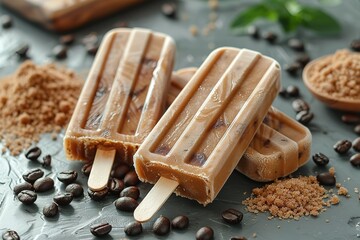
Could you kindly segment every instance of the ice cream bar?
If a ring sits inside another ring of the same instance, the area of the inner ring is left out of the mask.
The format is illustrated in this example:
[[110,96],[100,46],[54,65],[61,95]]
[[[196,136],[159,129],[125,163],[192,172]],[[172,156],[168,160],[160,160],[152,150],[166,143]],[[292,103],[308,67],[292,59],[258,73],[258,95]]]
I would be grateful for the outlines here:
[[175,194],[195,200],[204,205],[212,202],[235,167],[248,146],[277,94],[280,83],[280,68],[277,62],[256,52],[245,49],[225,47],[212,52],[189,82],[142,144],[134,156],[134,167],[141,181],[157,183],[134,212],[135,219],[139,221],[147,221],[155,212],[148,211],[147,200],[157,195],[156,191],[170,185],[167,191],[161,191],[162,197],[166,199],[175,188]]
[[[288,175],[295,171],[301,166],[305,164],[309,159],[311,151],[311,145],[312,137],[310,132],[307,128],[276,108],[272,107],[264,119],[250,145],[237,165],[236,169],[243,174],[253,180],[262,182],[271,181]],[[185,68],[172,73],[171,86],[168,96],[168,106],[172,103],[176,97],[195,73],[198,68]]]
[[[170,83],[170,77],[174,61],[175,48],[174,41],[168,36],[143,29],[117,29],[109,32],[104,39],[89,74],[78,101],[64,138],[64,145],[67,158],[70,159],[91,161],[95,159],[89,179],[89,187],[99,191],[101,183],[96,178],[96,183],[92,183],[92,176],[98,175],[107,177],[110,172],[113,159],[131,164],[133,155],[139,146],[155,125],[162,115],[165,109],[167,93]],[[105,164],[107,160],[110,164]]]

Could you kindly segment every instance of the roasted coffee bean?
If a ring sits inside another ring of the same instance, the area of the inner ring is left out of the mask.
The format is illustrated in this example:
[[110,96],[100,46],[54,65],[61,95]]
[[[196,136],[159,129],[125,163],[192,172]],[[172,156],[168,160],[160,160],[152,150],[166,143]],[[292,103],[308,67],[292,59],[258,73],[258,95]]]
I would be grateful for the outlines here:
[[352,143],[350,141],[346,140],[341,140],[337,142],[333,147],[336,152],[340,154],[344,154],[348,152],[352,146]]
[[172,228],[180,230],[186,229],[189,225],[189,218],[185,216],[182,215],[180,216],[175,217],[172,221]]
[[293,38],[288,41],[288,46],[292,49],[296,51],[297,51],[301,52],[305,50],[304,42],[299,39]]
[[140,195],[140,191],[138,187],[134,186],[129,186],[131,187],[128,187],[122,190],[120,194],[120,197],[130,197],[136,200],[138,199]]
[[2,239],[5,240],[20,240],[20,237],[16,231],[12,230],[9,230],[5,231],[2,235]]
[[81,168],[81,172],[86,176],[89,176],[92,168],[92,164],[90,163],[88,163],[82,166],[84,167]]
[[328,164],[329,162],[329,158],[325,155],[322,153],[317,153],[313,155],[312,158],[315,164],[319,166],[324,166]]
[[354,141],[353,139],[352,145],[353,149],[358,152],[360,152],[360,137],[356,138]]
[[35,190],[35,192],[45,192],[54,188],[54,180],[49,177],[44,177],[46,178],[41,178],[36,180],[33,185]]
[[125,234],[129,236],[136,236],[142,233],[143,229],[142,224],[138,222],[134,221],[136,222],[131,222],[126,225],[124,229]]
[[15,186],[14,187],[13,191],[15,195],[18,195],[21,191],[26,190],[34,190],[32,184],[31,184],[27,182],[23,182],[23,183],[18,184]]
[[301,111],[296,114],[296,120],[301,123],[301,124],[306,125],[311,122],[311,121],[314,117],[314,114],[312,112],[306,111]]
[[91,44],[95,44],[98,43],[98,35],[94,32],[91,33],[87,35],[82,39],[82,43],[85,45]]
[[2,27],[5,29],[11,28],[13,24],[13,22],[12,18],[8,15],[2,15],[0,18],[0,22]]
[[22,175],[24,180],[30,183],[34,183],[37,179],[41,178],[44,174],[44,173],[41,169],[37,168],[35,169],[33,169],[29,170]]
[[308,54],[304,54],[306,53],[298,55],[295,59],[295,62],[297,62],[303,67],[305,67],[311,60],[311,59]]
[[293,97],[298,97],[300,94],[299,88],[293,85],[289,85],[286,89],[286,91],[288,95],[288,96]]
[[28,57],[28,52],[30,48],[31,47],[27,44],[24,44],[22,45],[16,49],[15,53],[22,59],[24,59]]
[[60,37],[60,43],[63,45],[71,45],[75,40],[75,36],[72,34],[67,34]]
[[265,40],[271,44],[274,44],[276,41],[278,37],[275,33],[271,32],[267,32],[263,37]]
[[61,206],[65,206],[69,205],[72,201],[73,199],[73,195],[70,193],[61,193],[63,194],[59,194],[54,197],[53,200],[55,203]]
[[134,199],[129,197],[120,197],[115,201],[115,205],[118,210],[129,212],[133,212],[136,208],[138,206],[138,202]]
[[297,99],[292,102],[292,106],[293,110],[297,113],[303,111],[309,111],[310,109],[310,107],[307,102],[306,102],[302,99]]
[[356,126],[355,125],[354,132],[359,135],[360,135],[360,124]]
[[280,96],[285,98],[289,96],[288,95],[286,88],[283,88],[283,87],[279,90],[279,94]]
[[51,155],[46,155],[43,157],[43,161],[42,166],[45,167],[50,167],[51,165],[52,158]]
[[352,124],[360,123],[360,116],[352,114],[345,114],[341,116],[341,120],[345,123]]
[[284,69],[287,73],[293,76],[297,76],[297,75],[301,69],[301,65],[299,63],[295,62],[290,64],[285,64]]
[[157,218],[153,225],[153,230],[154,234],[161,236],[168,234],[170,231],[170,220],[167,218],[163,216],[159,216],[161,217]]
[[172,3],[164,3],[162,6],[162,11],[163,15],[169,18],[174,19],[176,18],[176,5]]
[[93,225],[90,228],[90,232],[95,236],[100,237],[104,236],[110,233],[112,229],[112,225],[111,225],[108,223],[101,223]]
[[56,203],[52,202],[53,203],[47,204],[43,207],[43,213],[45,217],[49,217],[49,218],[57,216],[59,211],[58,206]]
[[67,58],[67,47],[63,45],[58,45],[54,47],[52,51],[53,56],[57,59],[61,60]]
[[103,189],[98,191],[92,191],[89,187],[87,191],[89,196],[90,196],[90,198],[96,201],[100,201],[104,199],[105,199],[105,198],[108,194],[109,191],[107,187]]
[[17,196],[20,202],[22,202],[24,204],[28,205],[33,204],[36,200],[37,199],[37,195],[34,191],[28,190],[24,190],[20,192]]
[[222,217],[224,221],[230,224],[237,224],[241,222],[243,218],[243,213],[235,209],[227,209],[222,213]]
[[336,184],[336,180],[334,176],[328,172],[324,172],[326,173],[322,173],[318,174],[316,178],[320,185],[330,186],[334,186]]
[[116,168],[111,171],[111,176],[114,178],[123,179],[128,172],[130,171],[130,167],[126,164],[120,164],[120,165],[116,167]]
[[119,21],[121,22],[117,22],[114,26],[117,28],[128,28],[129,27],[129,23],[125,21]]
[[109,189],[110,193],[118,195],[124,188],[124,182],[122,180],[115,178],[111,178],[109,182]]
[[96,43],[92,44],[87,44],[86,43],[85,48],[88,54],[93,56],[96,55],[97,52],[99,48],[99,45]]
[[42,152],[40,148],[36,146],[31,148],[26,151],[25,156],[26,158],[32,161],[36,161],[41,154]]
[[350,47],[351,49],[355,51],[360,52],[360,39],[356,39],[352,41]]
[[356,153],[358,154],[354,154],[350,159],[350,162],[353,166],[358,167],[360,167],[360,153]]
[[231,237],[230,240],[247,240],[247,238],[243,236],[233,236],[235,237]]
[[69,184],[75,182],[77,178],[78,175],[76,171],[72,170],[66,170],[68,171],[63,171],[59,173],[57,177],[59,181],[65,184]]
[[196,234],[196,240],[209,240],[213,239],[214,235],[214,232],[212,228],[208,227],[203,227],[199,229]]
[[135,171],[133,170],[132,170],[126,174],[124,178],[124,182],[126,186],[134,186],[138,184],[139,182],[138,176],[137,175]]
[[253,38],[255,39],[259,39],[260,35],[260,33],[258,27],[254,26],[249,26],[247,29],[247,34]]
[[74,198],[80,197],[83,196],[83,191],[84,191],[82,186],[81,185],[76,183],[72,183],[72,184],[67,185],[65,189],[65,192],[70,193],[72,194]]

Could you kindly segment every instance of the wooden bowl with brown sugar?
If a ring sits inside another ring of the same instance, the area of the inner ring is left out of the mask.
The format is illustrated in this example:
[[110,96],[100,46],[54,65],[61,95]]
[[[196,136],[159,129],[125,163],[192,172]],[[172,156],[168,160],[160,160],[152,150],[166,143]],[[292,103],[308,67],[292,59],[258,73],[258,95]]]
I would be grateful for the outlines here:
[[[341,50],[332,55],[323,56],[310,62],[304,69],[303,74],[303,80],[305,85],[312,95],[319,100],[331,108],[341,110],[355,112],[360,112],[360,54],[348,52],[347,50]],[[354,56],[355,59],[346,59],[350,56]]]

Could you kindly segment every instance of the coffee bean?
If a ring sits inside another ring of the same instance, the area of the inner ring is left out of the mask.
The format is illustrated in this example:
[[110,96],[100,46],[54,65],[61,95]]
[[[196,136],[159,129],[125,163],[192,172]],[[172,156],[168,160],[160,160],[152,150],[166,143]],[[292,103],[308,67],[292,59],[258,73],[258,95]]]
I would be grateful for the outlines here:
[[99,45],[96,43],[92,44],[87,44],[86,43],[85,48],[88,54],[93,56],[96,55],[97,52],[99,48]]
[[356,138],[354,141],[353,139],[352,145],[353,149],[358,152],[360,152],[360,137]]
[[297,76],[297,75],[301,69],[301,65],[299,63],[295,62],[290,64],[285,64],[284,69],[286,72],[292,76]]
[[76,183],[72,183],[72,184],[67,185],[65,189],[65,192],[70,193],[72,194],[74,198],[80,197],[83,196],[83,191],[84,191],[82,186],[81,185]]
[[37,194],[33,191],[29,190],[24,190],[20,192],[17,196],[20,202],[21,202],[26,205],[28,205],[32,204],[36,201],[37,197]]
[[295,112],[297,113],[303,111],[309,111],[310,109],[310,107],[307,102],[306,102],[302,99],[295,99],[292,103],[292,107]]
[[162,11],[163,15],[169,18],[174,19],[176,18],[176,5],[171,3],[164,3],[162,6]]
[[54,180],[49,177],[44,177],[46,178],[41,178],[36,180],[33,186],[34,186],[35,192],[45,192],[54,188]]
[[65,206],[69,205],[72,201],[73,199],[73,195],[70,193],[61,193],[63,194],[59,194],[54,197],[53,200],[55,203],[61,206]]
[[285,98],[289,96],[288,95],[286,88],[282,87],[279,91],[279,94],[280,96]]
[[57,59],[61,60],[66,58],[67,56],[67,47],[63,45],[58,45],[54,47],[52,51],[53,56]]
[[77,178],[78,175],[76,171],[72,170],[66,170],[68,171],[63,171],[59,173],[57,177],[59,181],[65,184],[69,184],[75,182]]
[[134,221],[136,222],[131,222],[126,225],[124,229],[125,234],[129,236],[136,236],[142,233],[143,229],[142,224],[138,222]]
[[112,225],[111,225],[108,223],[98,223],[100,224],[93,225],[90,227],[90,231],[94,236],[101,237],[106,235],[110,233],[112,229]]
[[247,238],[243,236],[233,236],[235,237],[231,237],[230,240],[247,240]]
[[45,167],[50,167],[51,165],[52,158],[51,155],[46,155],[43,157],[43,161],[42,166]]
[[298,97],[300,94],[299,88],[293,85],[289,85],[286,89],[286,91],[288,95],[288,96],[293,97]]
[[138,187],[134,186],[129,186],[131,187],[128,187],[122,190],[120,194],[120,197],[130,197],[136,200],[138,199],[140,195],[140,191]]
[[34,183],[37,179],[41,178],[44,174],[44,173],[41,169],[37,168],[35,169],[33,169],[29,170],[22,175],[24,180],[30,183]]
[[259,39],[260,35],[260,33],[258,27],[254,26],[249,26],[247,29],[247,34],[253,38],[255,39]]
[[326,166],[329,162],[329,158],[325,155],[322,153],[317,153],[313,155],[312,158],[315,164],[319,166]]
[[172,221],[172,228],[180,230],[186,229],[189,225],[189,218],[185,216],[179,216],[175,217]]
[[30,48],[31,47],[27,44],[24,44],[22,45],[16,49],[15,53],[22,59],[24,59],[28,57],[28,55],[27,55]]
[[124,182],[126,186],[134,186],[138,184],[139,182],[138,176],[137,175],[135,171],[133,170],[132,170],[126,174],[124,178]]
[[352,114],[345,114],[341,116],[341,120],[345,123],[350,124],[360,123],[360,116]]
[[60,43],[63,45],[71,45],[75,40],[75,36],[72,34],[67,34],[60,37]]
[[122,180],[115,178],[111,178],[109,182],[109,189],[110,193],[118,195],[124,188],[124,182]]
[[311,59],[308,54],[305,53],[303,54],[298,55],[295,59],[295,62],[297,62],[304,68],[311,60]]
[[350,159],[350,162],[353,166],[358,167],[360,167],[360,153],[356,153],[358,154],[354,154]]
[[129,197],[120,197],[115,201],[115,205],[118,210],[129,212],[133,212],[136,208],[138,206],[138,202],[134,199]]
[[20,240],[20,237],[16,231],[12,230],[9,230],[5,231],[2,235],[2,239],[5,240]]
[[116,167],[116,168],[111,171],[111,176],[114,178],[122,179],[130,170],[130,167],[128,165],[124,164],[120,164],[120,165]]
[[318,181],[320,185],[330,186],[334,186],[336,184],[336,180],[334,176],[328,172],[324,172],[326,173],[321,173],[317,175],[317,181]]
[[36,147],[33,147],[27,150],[26,154],[25,152],[25,157],[30,160],[32,161],[36,161],[41,154],[42,152],[40,148],[35,146]]
[[230,224],[237,224],[241,222],[243,218],[243,213],[235,209],[227,209],[222,213],[222,217],[224,221]]
[[163,216],[159,216],[161,217],[157,218],[153,225],[153,230],[154,234],[161,236],[168,234],[170,231],[170,220],[167,218]]
[[129,23],[125,21],[119,21],[121,22],[117,22],[114,26],[117,28],[128,28],[129,27]]
[[43,207],[43,213],[45,217],[49,217],[49,218],[57,216],[59,211],[58,206],[56,203],[52,202],[53,203],[48,204]]
[[350,141],[346,140],[341,140],[337,142],[333,147],[336,152],[340,154],[344,154],[351,148],[352,144]]
[[90,163],[88,163],[82,166],[84,167],[81,168],[81,172],[86,176],[89,176],[92,168],[92,164]]
[[265,40],[271,44],[274,44],[276,41],[278,37],[275,33],[271,32],[267,32],[263,37]]
[[89,196],[90,196],[90,198],[96,201],[100,201],[104,199],[105,199],[105,198],[108,194],[109,191],[107,187],[103,189],[98,191],[92,191],[89,187],[87,191]]
[[355,125],[354,132],[359,135],[360,135],[360,124],[356,126]]
[[300,112],[296,114],[296,120],[301,123],[301,124],[306,125],[311,122],[311,121],[314,117],[314,114],[312,112],[306,111],[300,111]]
[[352,41],[350,47],[351,49],[355,51],[360,52],[360,39],[356,39]]
[[209,240],[213,239],[214,235],[214,232],[212,228],[208,227],[203,227],[199,229],[196,234],[196,240]]
[[296,51],[297,51],[301,52],[305,50],[304,42],[299,39],[293,38],[288,41],[288,46],[292,49]]
[[82,43],[85,45],[94,44],[98,43],[98,39],[99,41],[97,34],[94,32],[91,33],[87,35],[82,39]]
[[15,195],[18,195],[21,191],[26,190],[34,190],[32,184],[31,184],[27,182],[23,182],[23,183],[18,184],[15,186],[14,187],[13,191]]
[[13,24],[13,22],[12,18],[8,15],[2,15],[0,18],[0,22],[2,27],[5,29],[11,28]]

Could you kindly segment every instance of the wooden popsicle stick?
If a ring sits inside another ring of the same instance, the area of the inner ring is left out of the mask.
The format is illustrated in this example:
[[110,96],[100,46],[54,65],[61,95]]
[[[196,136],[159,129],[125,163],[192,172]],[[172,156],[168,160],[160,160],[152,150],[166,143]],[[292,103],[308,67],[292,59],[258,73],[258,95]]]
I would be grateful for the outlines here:
[[107,187],[108,181],[114,160],[116,152],[116,150],[101,149],[97,149],[95,157],[90,174],[88,181],[88,187],[93,191],[98,191],[103,189]]
[[145,222],[151,219],[151,218],[160,208],[170,196],[179,184],[178,182],[164,177],[160,177],[160,178],[149,192],[134,211],[134,217],[136,221],[141,222]]

